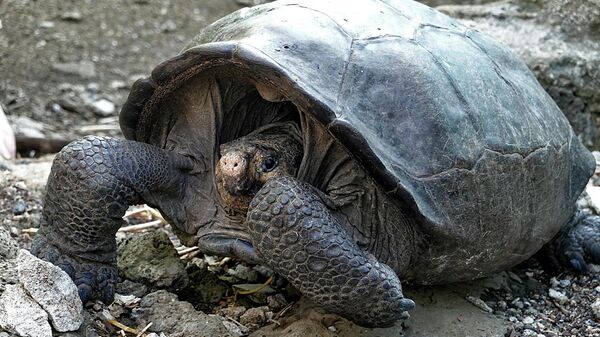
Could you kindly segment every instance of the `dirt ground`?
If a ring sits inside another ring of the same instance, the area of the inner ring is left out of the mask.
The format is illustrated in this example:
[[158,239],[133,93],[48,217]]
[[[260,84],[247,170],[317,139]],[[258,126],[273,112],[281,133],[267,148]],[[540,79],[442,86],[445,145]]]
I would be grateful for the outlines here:
[[[0,31],[0,99],[10,120],[19,127],[27,129],[33,128],[47,136],[72,138],[92,133],[101,134],[120,135],[117,125],[118,111],[125,100],[130,86],[137,78],[144,77],[159,63],[176,55],[183,45],[209,23],[241,7],[235,0],[169,1],[143,0],[111,1],[77,0],[51,0],[45,1],[5,0],[0,2],[0,17],[2,24]],[[93,104],[104,99],[115,105],[100,111]],[[22,117],[30,118],[37,123],[32,123]]]

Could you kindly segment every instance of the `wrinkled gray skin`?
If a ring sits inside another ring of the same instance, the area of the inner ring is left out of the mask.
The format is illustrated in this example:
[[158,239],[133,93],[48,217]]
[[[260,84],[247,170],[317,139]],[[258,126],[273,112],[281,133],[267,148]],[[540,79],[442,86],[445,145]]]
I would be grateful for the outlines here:
[[[56,157],[48,183],[43,223],[31,251],[65,270],[76,281],[83,301],[98,297],[108,302],[113,297],[116,278],[115,233],[129,204],[147,203],[160,209],[185,244],[198,246],[203,252],[230,256],[270,266],[317,303],[364,326],[389,326],[406,315],[415,303],[403,297],[400,280],[422,284],[452,282],[485,276],[521,262],[543,248],[551,263],[586,271],[588,262],[600,262],[600,218],[577,212],[574,203],[594,169],[593,158],[577,139],[564,116],[515,55],[478,33],[422,5],[406,0],[365,0],[357,7],[334,1],[279,1],[232,14],[207,28],[182,54],[156,67],[150,79],[136,82],[121,114],[121,126],[128,141],[90,136],[69,145]],[[284,170],[273,169],[262,160],[273,155]],[[256,158],[256,143],[263,147]]]

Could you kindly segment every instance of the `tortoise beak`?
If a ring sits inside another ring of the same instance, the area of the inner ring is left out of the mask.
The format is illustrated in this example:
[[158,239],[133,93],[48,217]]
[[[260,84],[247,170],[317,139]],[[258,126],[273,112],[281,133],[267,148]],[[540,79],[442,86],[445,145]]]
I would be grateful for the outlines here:
[[210,233],[203,236],[198,239],[197,245],[202,252],[206,254],[222,256],[227,256],[236,258],[246,262],[255,264],[260,263],[260,261],[252,244],[250,241],[237,237],[230,236],[229,234]]

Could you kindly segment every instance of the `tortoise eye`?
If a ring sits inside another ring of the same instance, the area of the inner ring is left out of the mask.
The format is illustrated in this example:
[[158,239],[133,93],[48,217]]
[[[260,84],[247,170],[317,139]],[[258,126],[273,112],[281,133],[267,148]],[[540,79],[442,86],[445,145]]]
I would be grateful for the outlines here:
[[267,157],[263,162],[261,166],[261,171],[264,172],[269,172],[273,170],[277,165],[278,163],[276,159],[272,157]]

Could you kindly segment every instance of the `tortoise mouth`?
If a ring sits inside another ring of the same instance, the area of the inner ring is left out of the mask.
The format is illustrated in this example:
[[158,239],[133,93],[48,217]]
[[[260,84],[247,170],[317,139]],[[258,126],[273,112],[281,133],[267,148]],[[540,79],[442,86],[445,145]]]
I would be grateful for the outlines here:
[[249,263],[259,263],[260,261],[247,233],[239,232],[234,233],[230,232],[222,233],[214,232],[212,233],[206,233],[198,238],[197,245],[201,251],[205,254],[233,257]]

